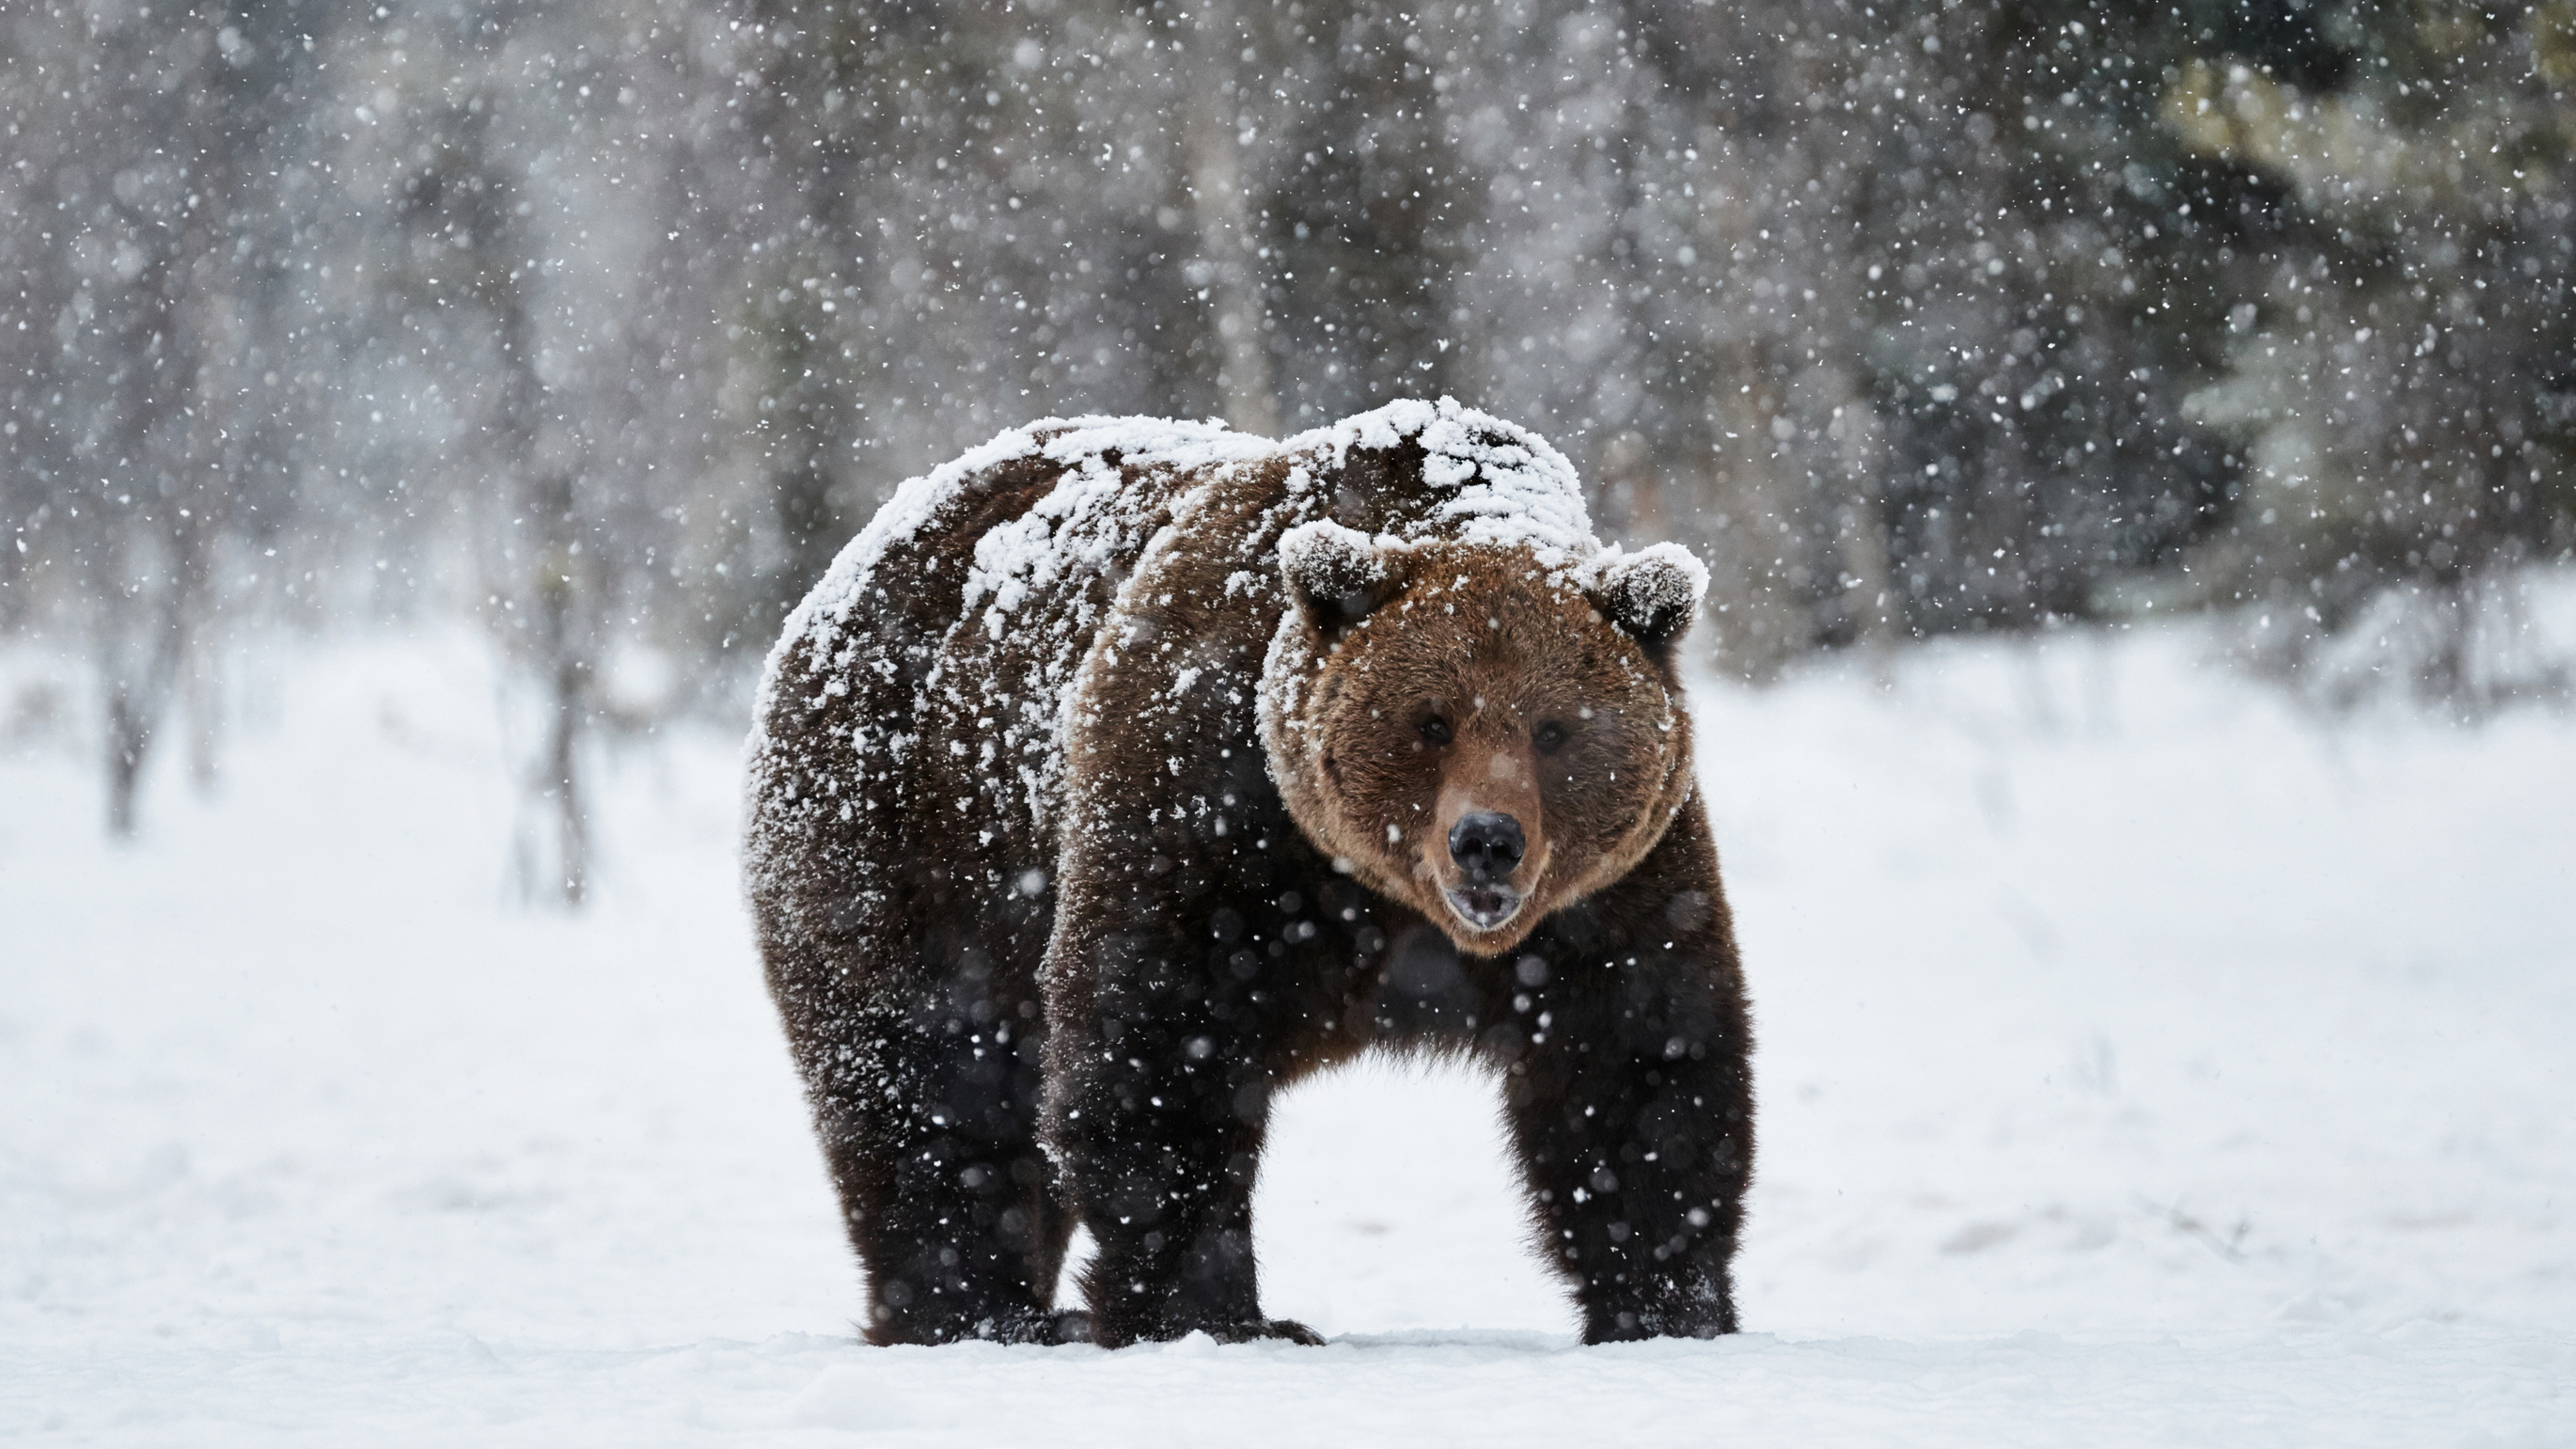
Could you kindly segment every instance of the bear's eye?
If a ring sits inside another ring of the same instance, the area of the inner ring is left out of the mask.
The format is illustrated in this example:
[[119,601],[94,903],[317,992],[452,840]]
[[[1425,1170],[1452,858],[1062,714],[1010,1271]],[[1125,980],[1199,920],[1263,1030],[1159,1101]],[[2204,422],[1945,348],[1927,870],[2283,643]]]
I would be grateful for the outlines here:
[[1563,746],[1567,739],[1567,732],[1559,725],[1551,721],[1543,723],[1534,734],[1533,743],[1541,754],[1553,754]]
[[1418,728],[1421,738],[1432,745],[1445,745],[1451,741],[1452,733],[1448,722],[1439,715],[1432,715],[1424,720]]

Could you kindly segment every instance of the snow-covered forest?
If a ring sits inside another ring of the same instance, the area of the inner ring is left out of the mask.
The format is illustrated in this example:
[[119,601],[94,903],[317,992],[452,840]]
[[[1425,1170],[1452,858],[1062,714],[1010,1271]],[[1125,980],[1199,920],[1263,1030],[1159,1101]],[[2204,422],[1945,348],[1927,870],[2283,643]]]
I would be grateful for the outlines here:
[[[964,1410],[1069,1443],[1195,1435],[1258,1442],[1738,1437],[1743,1443],[2556,1444],[2576,1439],[2575,1081],[2576,849],[2576,0],[1492,0],[13,0],[0,7],[0,1428],[123,1442],[664,1442],[946,1432]],[[1766,1133],[1743,1255],[1745,1337],[1576,1351],[1559,1297],[1528,1262],[1482,1084],[1462,1074],[1339,1077],[1290,1100],[1261,1200],[1271,1294],[1333,1345],[860,1351],[860,1297],[736,900],[737,741],[779,620],[898,482],[1034,417],[1144,413],[1284,436],[1401,397],[1451,397],[1540,431],[1576,465],[1604,539],[1685,542],[1713,574],[1690,650],[1705,789],[1743,927]]]
[[2474,707],[2564,679],[2516,645],[2518,579],[2576,545],[2576,13],[2565,2],[2142,6],[1827,0],[1604,4],[826,4],[800,0],[30,1],[0,16],[0,389],[0,629],[76,647],[120,830],[134,819],[127,780],[168,737],[217,735],[225,640],[264,625],[479,616],[520,674],[529,779],[575,793],[584,735],[680,708],[734,709],[778,618],[895,481],[1033,415],[1210,415],[1274,436],[1402,395],[1452,395],[1548,433],[1584,471],[1608,535],[1684,540],[1712,562],[1718,599],[1699,641],[1728,672],[1760,676],[1815,650],[2222,605],[2248,609],[2248,651],[2330,693],[2391,678]]

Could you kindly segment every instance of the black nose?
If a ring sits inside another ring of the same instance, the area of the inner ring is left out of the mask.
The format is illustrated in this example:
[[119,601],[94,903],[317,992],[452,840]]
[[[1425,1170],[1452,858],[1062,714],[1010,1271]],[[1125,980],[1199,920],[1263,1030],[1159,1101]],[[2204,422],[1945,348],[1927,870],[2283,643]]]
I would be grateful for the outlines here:
[[1515,818],[1495,812],[1472,812],[1462,817],[1448,835],[1450,854],[1472,883],[1492,883],[1507,879],[1521,862],[1525,851],[1525,835]]

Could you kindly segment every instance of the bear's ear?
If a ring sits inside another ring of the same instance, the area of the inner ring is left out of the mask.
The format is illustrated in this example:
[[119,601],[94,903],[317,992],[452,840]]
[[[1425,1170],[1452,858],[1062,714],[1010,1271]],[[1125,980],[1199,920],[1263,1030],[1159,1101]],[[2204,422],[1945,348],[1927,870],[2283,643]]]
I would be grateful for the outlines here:
[[1278,546],[1282,575],[1291,598],[1320,629],[1330,634],[1351,628],[1394,594],[1400,582],[1397,572],[1367,535],[1330,520],[1318,520],[1287,530]]
[[1603,615],[1650,650],[1662,651],[1688,629],[1709,583],[1706,567],[1681,544],[1659,543],[1629,555],[1613,548],[1596,557],[1588,569],[1587,592]]

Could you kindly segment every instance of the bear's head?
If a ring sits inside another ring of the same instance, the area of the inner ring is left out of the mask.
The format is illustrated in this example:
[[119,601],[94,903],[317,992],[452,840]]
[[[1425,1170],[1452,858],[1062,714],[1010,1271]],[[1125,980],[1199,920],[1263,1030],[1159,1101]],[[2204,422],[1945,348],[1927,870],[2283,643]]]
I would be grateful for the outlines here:
[[1672,654],[1705,589],[1706,571],[1677,544],[1575,560],[1525,547],[1452,541],[1395,544],[1325,520],[1290,530],[1279,547],[1289,606],[1267,660],[1261,715],[1270,764],[1292,816],[1311,841],[1369,888],[1408,904],[1442,928],[1463,952],[1490,957],[1512,949],[1547,915],[1624,877],[1654,845],[1690,797],[1692,737]]

